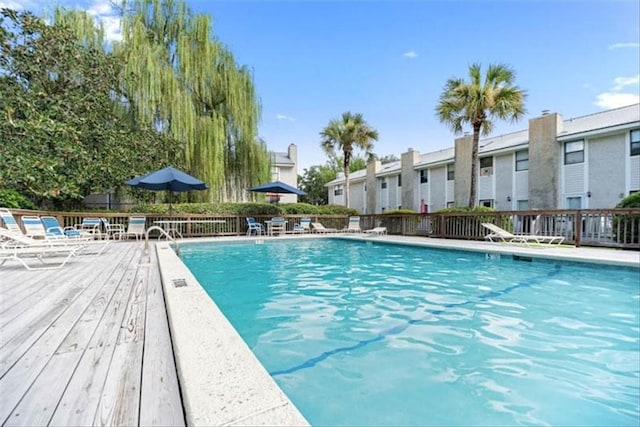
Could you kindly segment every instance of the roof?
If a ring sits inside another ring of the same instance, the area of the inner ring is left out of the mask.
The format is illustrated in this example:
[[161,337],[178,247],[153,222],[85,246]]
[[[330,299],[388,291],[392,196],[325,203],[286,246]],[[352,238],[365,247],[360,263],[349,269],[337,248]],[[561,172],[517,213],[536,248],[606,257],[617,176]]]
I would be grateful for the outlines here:
[[[570,135],[613,128],[620,126],[638,124],[640,123],[640,104],[634,104],[629,106],[608,110],[574,118],[564,119],[557,137],[563,137]],[[529,139],[529,129],[487,138],[479,140],[479,154],[488,153],[501,150],[514,149],[527,144]],[[422,154],[414,167],[425,167],[454,161],[456,148],[452,147],[443,150]],[[386,164],[377,172],[375,176],[382,176],[400,172],[401,168],[401,162],[397,161]],[[366,169],[350,173],[350,180],[364,179],[366,175]],[[328,186],[342,183],[345,177],[340,177],[326,184]]]
[[275,165],[282,166],[288,165],[291,166],[295,166],[294,162],[290,159],[287,152],[273,152],[273,161]]

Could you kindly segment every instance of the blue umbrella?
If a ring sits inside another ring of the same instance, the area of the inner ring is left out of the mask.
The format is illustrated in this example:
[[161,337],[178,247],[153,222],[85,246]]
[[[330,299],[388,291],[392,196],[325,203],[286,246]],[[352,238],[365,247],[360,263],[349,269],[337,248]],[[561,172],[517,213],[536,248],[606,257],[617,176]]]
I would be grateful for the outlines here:
[[268,193],[283,194],[287,194],[306,195],[305,192],[287,184],[280,181],[274,181],[269,183],[263,184],[255,187],[249,188],[249,191],[258,192]]
[[171,192],[175,191],[180,192],[194,190],[204,190],[209,187],[202,181],[178,169],[172,167],[168,167],[142,176],[136,177],[124,183],[133,187],[146,189],[156,191],[160,191],[165,190],[169,191],[169,215],[171,215]]

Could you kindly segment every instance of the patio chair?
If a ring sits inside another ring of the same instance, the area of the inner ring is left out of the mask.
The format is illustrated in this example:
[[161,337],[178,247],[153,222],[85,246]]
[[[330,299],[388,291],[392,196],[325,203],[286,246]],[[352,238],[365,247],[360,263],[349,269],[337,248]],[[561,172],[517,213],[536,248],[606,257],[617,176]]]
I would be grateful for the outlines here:
[[280,235],[286,232],[286,227],[287,221],[282,217],[273,217],[268,223],[268,235],[272,236],[277,234]]
[[23,216],[21,219],[25,232],[24,233],[26,236],[37,239],[55,240],[56,239],[66,239],[65,235],[48,234],[44,225],[41,220],[39,216]]
[[82,218],[81,223],[74,226],[74,229],[78,230],[82,235],[86,235],[98,239],[99,239],[107,236],[101,232],[101,218]]
[[146,217],[142,216],[136,216],[134,217],[129,217],[127,230],[121,236],[121,238],[134,236],[138,240],[144,237],[145,233]]
[[293,231],[295,233],[306,233],[310,232],[310,229],[311,219],[306,217],[301,219],[299,224],[294,224]]
[[350,216],[349,219],[348,226],[342,231],[349,232],[354,232],[359,233],[363,231],[360,227],[360,217],[358,216]]
[[563,236],[528,235],[511,233],[492,223],[482,223],[483,226],[492,232],[485,236],[485,240],[492,242],[513,243],[522,243],[529,245],[532,243],[545,245],[560,244],[564,241],[565,237]]
[[262,235],[264,230],[262,224],[259,223],[255,221],[255,218],[251,217],[247,217],[246,219],[248,227],[247,230],[247,236],[249,236],[255,231],[256,236],[257,235]]
[[338,230],[334,228],[325,228],[322,223],[316,222],[312,222],[311,224],[311,228],[313,233],[337,233]]
[[106,238],[108,239],[113,238],[113,239],[117,238],[121,241],[122,237],[126,232],[125,228],[123,224],[115,223],[111,224],[106,217],[102,217],[101,220],[103,224],[105,230]]
[[364,233],[374,235],[386,235],[387,233],[387,228],[385,227],[375,227],[375,228],[367,230],[364,230]]

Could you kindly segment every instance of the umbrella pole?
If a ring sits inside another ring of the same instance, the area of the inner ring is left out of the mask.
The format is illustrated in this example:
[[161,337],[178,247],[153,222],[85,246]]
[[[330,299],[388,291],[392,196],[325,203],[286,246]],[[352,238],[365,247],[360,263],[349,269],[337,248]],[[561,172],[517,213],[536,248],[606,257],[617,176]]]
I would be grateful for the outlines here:
[[171,219],[172,215],[172,193],[173,193],[170,189],[169,191],[169,198],[168,196],[169,202],[169,216]]

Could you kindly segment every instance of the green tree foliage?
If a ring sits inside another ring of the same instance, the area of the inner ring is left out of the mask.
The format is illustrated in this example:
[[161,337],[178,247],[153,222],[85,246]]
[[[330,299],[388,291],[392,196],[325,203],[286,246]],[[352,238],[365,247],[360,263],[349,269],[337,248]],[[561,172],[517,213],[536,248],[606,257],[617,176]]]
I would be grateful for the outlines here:
[[392,154],[390,155],[386,155],[380,158],[379,161],[380,159],[381,164],[385,164],[395,162],[400,160],[398,157]]
[[481,64],[472,64],[469,69],[470,80],[466,82],[459,78],[452,78],[447,81],[436,108],[437,115],[442,122],[448,124],[454,133],[459,134],[463,133],[463,125],[468,123],[472,126],[473,132],[471,156],[471,173],[469,207],[476,206],[478,154],[480,134],[489,135],[493,127],[493,118],[515,122],[521,118],[526,112],[524,105],[527,93],[514,85],[515,73],[510,67],[502,64],[490,64],[483,80]]
[[301,189],[307,193],[305,196],[300,196],[300,202],[307,203],[314,205],[326,205],[328,202],[328,191],[325,184],[335,179],[337,175],[335,169],[328,165],[321,165],[319,166],[313,166],[307,169],[304,169],[303,175],[299,177],[298,182]]
[[[3,8],[0,13],[0,110],[2,121],[0,128],[0,187],[17,191],[39,204],[52,204],[58,207],[70,207],[79,202],[85,195],[119,185],[128,178],[158,165],[175,156],[178,146],[174,140],[161,135],[150,127],[140,127],[130,120],[119,102],[117,75],[121,65],[114,56],[95,46],[100,44],[96,35],[93,43],[82,42],[66,25],[47,25],[39,18],[28,12],[20,13]],[[85,22],[91,19],[85,15]]]
[[270,158],[265,145],[256,135],[261,108],[249,69],[236,63],[232,54],[212,33],[210,15],[192,13],[183,1],[161,0],[135,0],[125,3],[123,21],[123,41],[114,45],[114,51],[124,66],[120,77],[124,95],[136,120],[150,127],[160,129],[183,144],[186,171],[206,182],[211,190],[196,193],[194,197],[209,201],[230,200],[242,200],[248,196],[246,188],[270,179]]
[[373,141],[378,140],[378,132],[369,125],[363,118],[362,114],[358,113],[345,112],[340,119],[333,119],[329,123],[320,133],[321,139],[321,146],[330,158],[336,157],[338,152],[342,152],[343,168],[345,179],[344,191],[345,199],[345,206],[349,208],[349,183],[350,165],[355,148],[365,151],[369,156],[373,148]]

